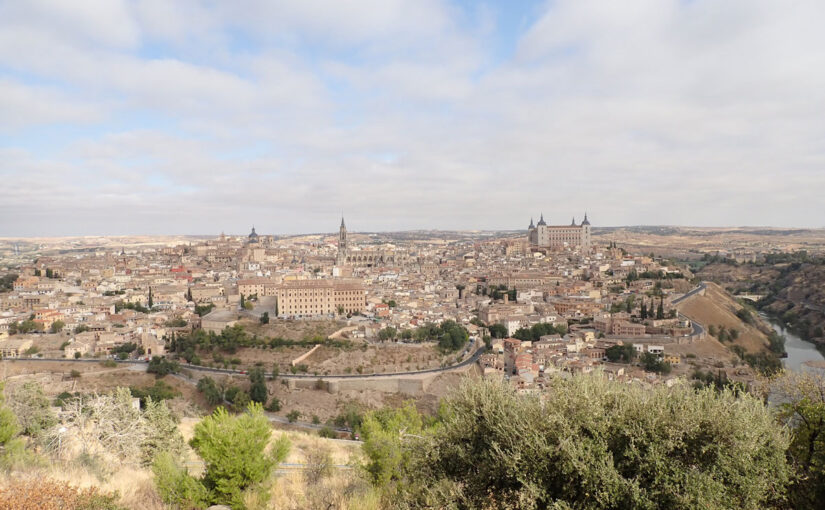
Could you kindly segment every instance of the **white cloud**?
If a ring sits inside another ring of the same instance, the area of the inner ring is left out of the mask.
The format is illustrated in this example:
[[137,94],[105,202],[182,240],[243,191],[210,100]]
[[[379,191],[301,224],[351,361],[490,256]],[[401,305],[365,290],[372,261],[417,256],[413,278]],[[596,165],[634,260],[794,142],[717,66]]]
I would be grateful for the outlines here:
[[[468,12],[442,1],[274,2],[161,2],[146,0],[71,13],[18,3],[0,23],[0,95],[0,132],[61,123],[93,123],[107,135],[67,135],[56,149],[39,154],[34,140],[23,150],[0,143],[0,174],[12,197],[0,206],[0,215],[13,214],[18,221],[0,225],[0,234],[81,232],[238,232],[253,222],[266,232],[333,230],[335,217],[343,208],[353,229],[450,228],[519,228],[540,211],[560,223],[589,210],[596,225],[645,223],[817,225],[825,210],[820,197],[825,189],[825,33],[817,27],[825,12],[821,2],[800,0],[791,8],[769,1],[654,0],[633,2],[562,0],[546,3],[538,18],[504,48],[490,46],[498,26],[490,8]],[[146,212],[122,222],[118,213],[123,207]]]

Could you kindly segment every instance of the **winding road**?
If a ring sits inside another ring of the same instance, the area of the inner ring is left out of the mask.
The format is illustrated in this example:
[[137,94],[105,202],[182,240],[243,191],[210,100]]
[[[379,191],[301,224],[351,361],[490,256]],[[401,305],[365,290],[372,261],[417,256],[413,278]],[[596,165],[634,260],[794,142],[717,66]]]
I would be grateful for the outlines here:
[[[456,364],[445,367],[412,371],[386,373],[362,374],[323,375],[305,374],[280,374],[277,378],[287,380],[305,380],[310,379],[339,380],[386,378],[406,377],[447,372],[461,368],[475,363],[485,350],[485,346],[479,346],[469,358]],[[213,368],[187,364],[180,364],[181,368],[194,371],[235,376],[246,376],[247,370]],[[56,362],[77,363],[100,363],[103,359],[77,359],[55,358],[34,358],[20,358],[6,359],[12,361]],[[119,364],[126,364],[144,366],[148,366],[148,362],[143,360],[112,360]],[[470,342],[462,352],[460,357],[464,357],[476,342]]]

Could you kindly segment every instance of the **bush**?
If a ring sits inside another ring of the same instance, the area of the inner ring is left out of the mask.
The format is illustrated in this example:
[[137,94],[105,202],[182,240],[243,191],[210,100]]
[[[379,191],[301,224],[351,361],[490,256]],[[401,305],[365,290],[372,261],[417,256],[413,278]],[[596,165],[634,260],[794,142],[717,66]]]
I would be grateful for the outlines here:
[[616,384],[596,375],[551,381],[549,390],[541,396],[519,395],[511,386],[495,381],[467,382],[443,402],[440,427],[418,433],[404,424],[399,429],[393,420],[372,428],[370,418],[365,423],[365,450],[371,462],[386,459],[385,466],[398,459],[397,469],[377,471],[391,474],[374,479],[402,506],[446,508],[648,508],[733,508],[754,509],[772,506],[781,497],[791,474],[785,455],[789,437],[759,398],[730,391],[696,390],[686,386],[645,388]]
[[320,437],[327,438],[335,439],[338,437],[336,432],[332,427],[328,425],[324,425],[319,431],[318,433]]
[[2,389],[4,385],[0,384],[0,468],[9,469],[25,466],[34,458],[30,452],[26,449],[26,444],[23,439],[19,437],[21,430],[18,424],[17,418],[11,409],[5,405]]
[[268,392],[265,381],[265,375],[262,368],[255,368],[249,371],[249,377],[251,385],[249,392],[250,399],[254,402],[263,404],[266,403]]
[[297,421],[299,417],[300,418],[301,414],[300,412],[296,410],[291,410],[286,416],[289,422],[289,423],[293,423]]
[[39,478],[31,480],[16,480],[0,490],[0,508],[9,509],[31,510],[36,509],[87,510],[125,510],[117,504],[118,493],[110,494],[101,493],[97,487],[81,489],[57,481]]
[[179,363],[175,361],[169,360],[165,357],[161,356],[155,356],[150,361],[147,370],[148,373],[154,373],[159,378],[172,373],[177,373],[179,370]]
[[272,398],[266,408],[267,411],[272,412],[276,412],[280,411],[281,407],[281,403],[279,399],[276,397],[272,397]]
[[70,375],[71,378],[80,378],[82,374],[77,370],[71,370]]
[[272,469],[286,457],[290,447],[288,439],[283,435],[277,440],[269,452],[266,451],[272,431],[271,427],[259,404],[252,403],[244,414],[232,417],[222,406],[196,425],[193,438],[190,443],[206,464],[203,478],[195,479],[164,457],[155,464],[155,477],[157,485],[165,484],[161,492],[165,502],[185,507],[192,506],[190,502],[200,502],[206,500],[204,504],[223,504],[238,508],[244,508],[244,493],[255,490],[263,501],[269,498],[261,484],[272,474]]
[[175,462],[174,457],[167,452],[163,452],[156,457],[152,467],[156,487],[163,501],[170,504],[175,504],[183,508],[204,508],[208,505],[209,497],[209,491],[196,479],[188,474],[186,470]]
[[16,387],[9,393],[9,406],[15,415],[24,435],[34,438],[38,438],[45,431],[49,429],[57,423],[57,418],[51,407],[51,403],[44,393],[42,386],[38,382],[30,381]]
[[218,387],[214,380],[209,377],[203,377],[198,382],[196,388],[203,394],[209,405],[215,406],[223,402],[224,398],[224,395]]
[[313,486],[318,484],[324,479],[328,477],[332,474],[333,464],[331,453],[327,448],[320,446],[309,450],[306,456],[306,467],[303,474],[308,485]]

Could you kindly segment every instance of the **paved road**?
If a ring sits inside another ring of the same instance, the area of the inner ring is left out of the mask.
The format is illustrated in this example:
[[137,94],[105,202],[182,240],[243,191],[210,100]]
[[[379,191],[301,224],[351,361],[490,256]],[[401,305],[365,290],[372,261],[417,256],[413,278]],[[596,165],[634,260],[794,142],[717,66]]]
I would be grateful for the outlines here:
[[[480,346],[469,358],[457,364],[445,367],[413,371],[386,373],[366,374],[331,375],[291,374],[282,374],[277,377],[281,379],[290,380],[313,379],[336,380],[405,377],[446,372],[466,366],[476,362],[480,356],[485,350],[485,346]],[[212,368],[185,364],[181,364],[181,368],[194,371],[229,375],[234,376],[245,376],[247,371],[232,369]],[[99,363],[105,360],[99,359],[32,358],[16,358],[21,361],[83,363]],[[139,360],[113,360],[120,364],[147,365],[147,361]],[[461,354],[463,358],[476,342],[471,342]]]
[[700,282],[697,287],[680,297],[673,300],[671,305],[676,305],[680,303],[686,299],[693,296],[702,291],[706,290],[706,282]]
[[[697,287],[680,297],[675,299],[670,303],[673,305],[677,305],[686,299],[691,297],[702,291],[706,290],[707,286],[705,282],[700,282]],[[705,330],[704,326],[688,318],[690,320],[693,330],[690,336],[698,336],[704,334]]]

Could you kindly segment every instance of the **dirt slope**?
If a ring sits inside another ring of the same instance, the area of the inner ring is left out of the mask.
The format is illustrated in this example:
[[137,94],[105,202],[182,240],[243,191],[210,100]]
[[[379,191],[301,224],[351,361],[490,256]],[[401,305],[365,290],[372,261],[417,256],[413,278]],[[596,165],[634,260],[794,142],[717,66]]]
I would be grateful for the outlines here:
[[731,342],[726,342],[726,345],[740,345],[749,352],[767,351],[768,341],[767,336],[758,328],[747,324],[737,317],[736,312],[743,307],[726,291],[714,283],[707,283],[707,289],[704,296],[698,295],[688,299],[677,305],[677,309],[686,316],[704,325],[707,330],[712,325],[717,327],[721,325],[729,330],[734,329],[739,330],[739,337]]

